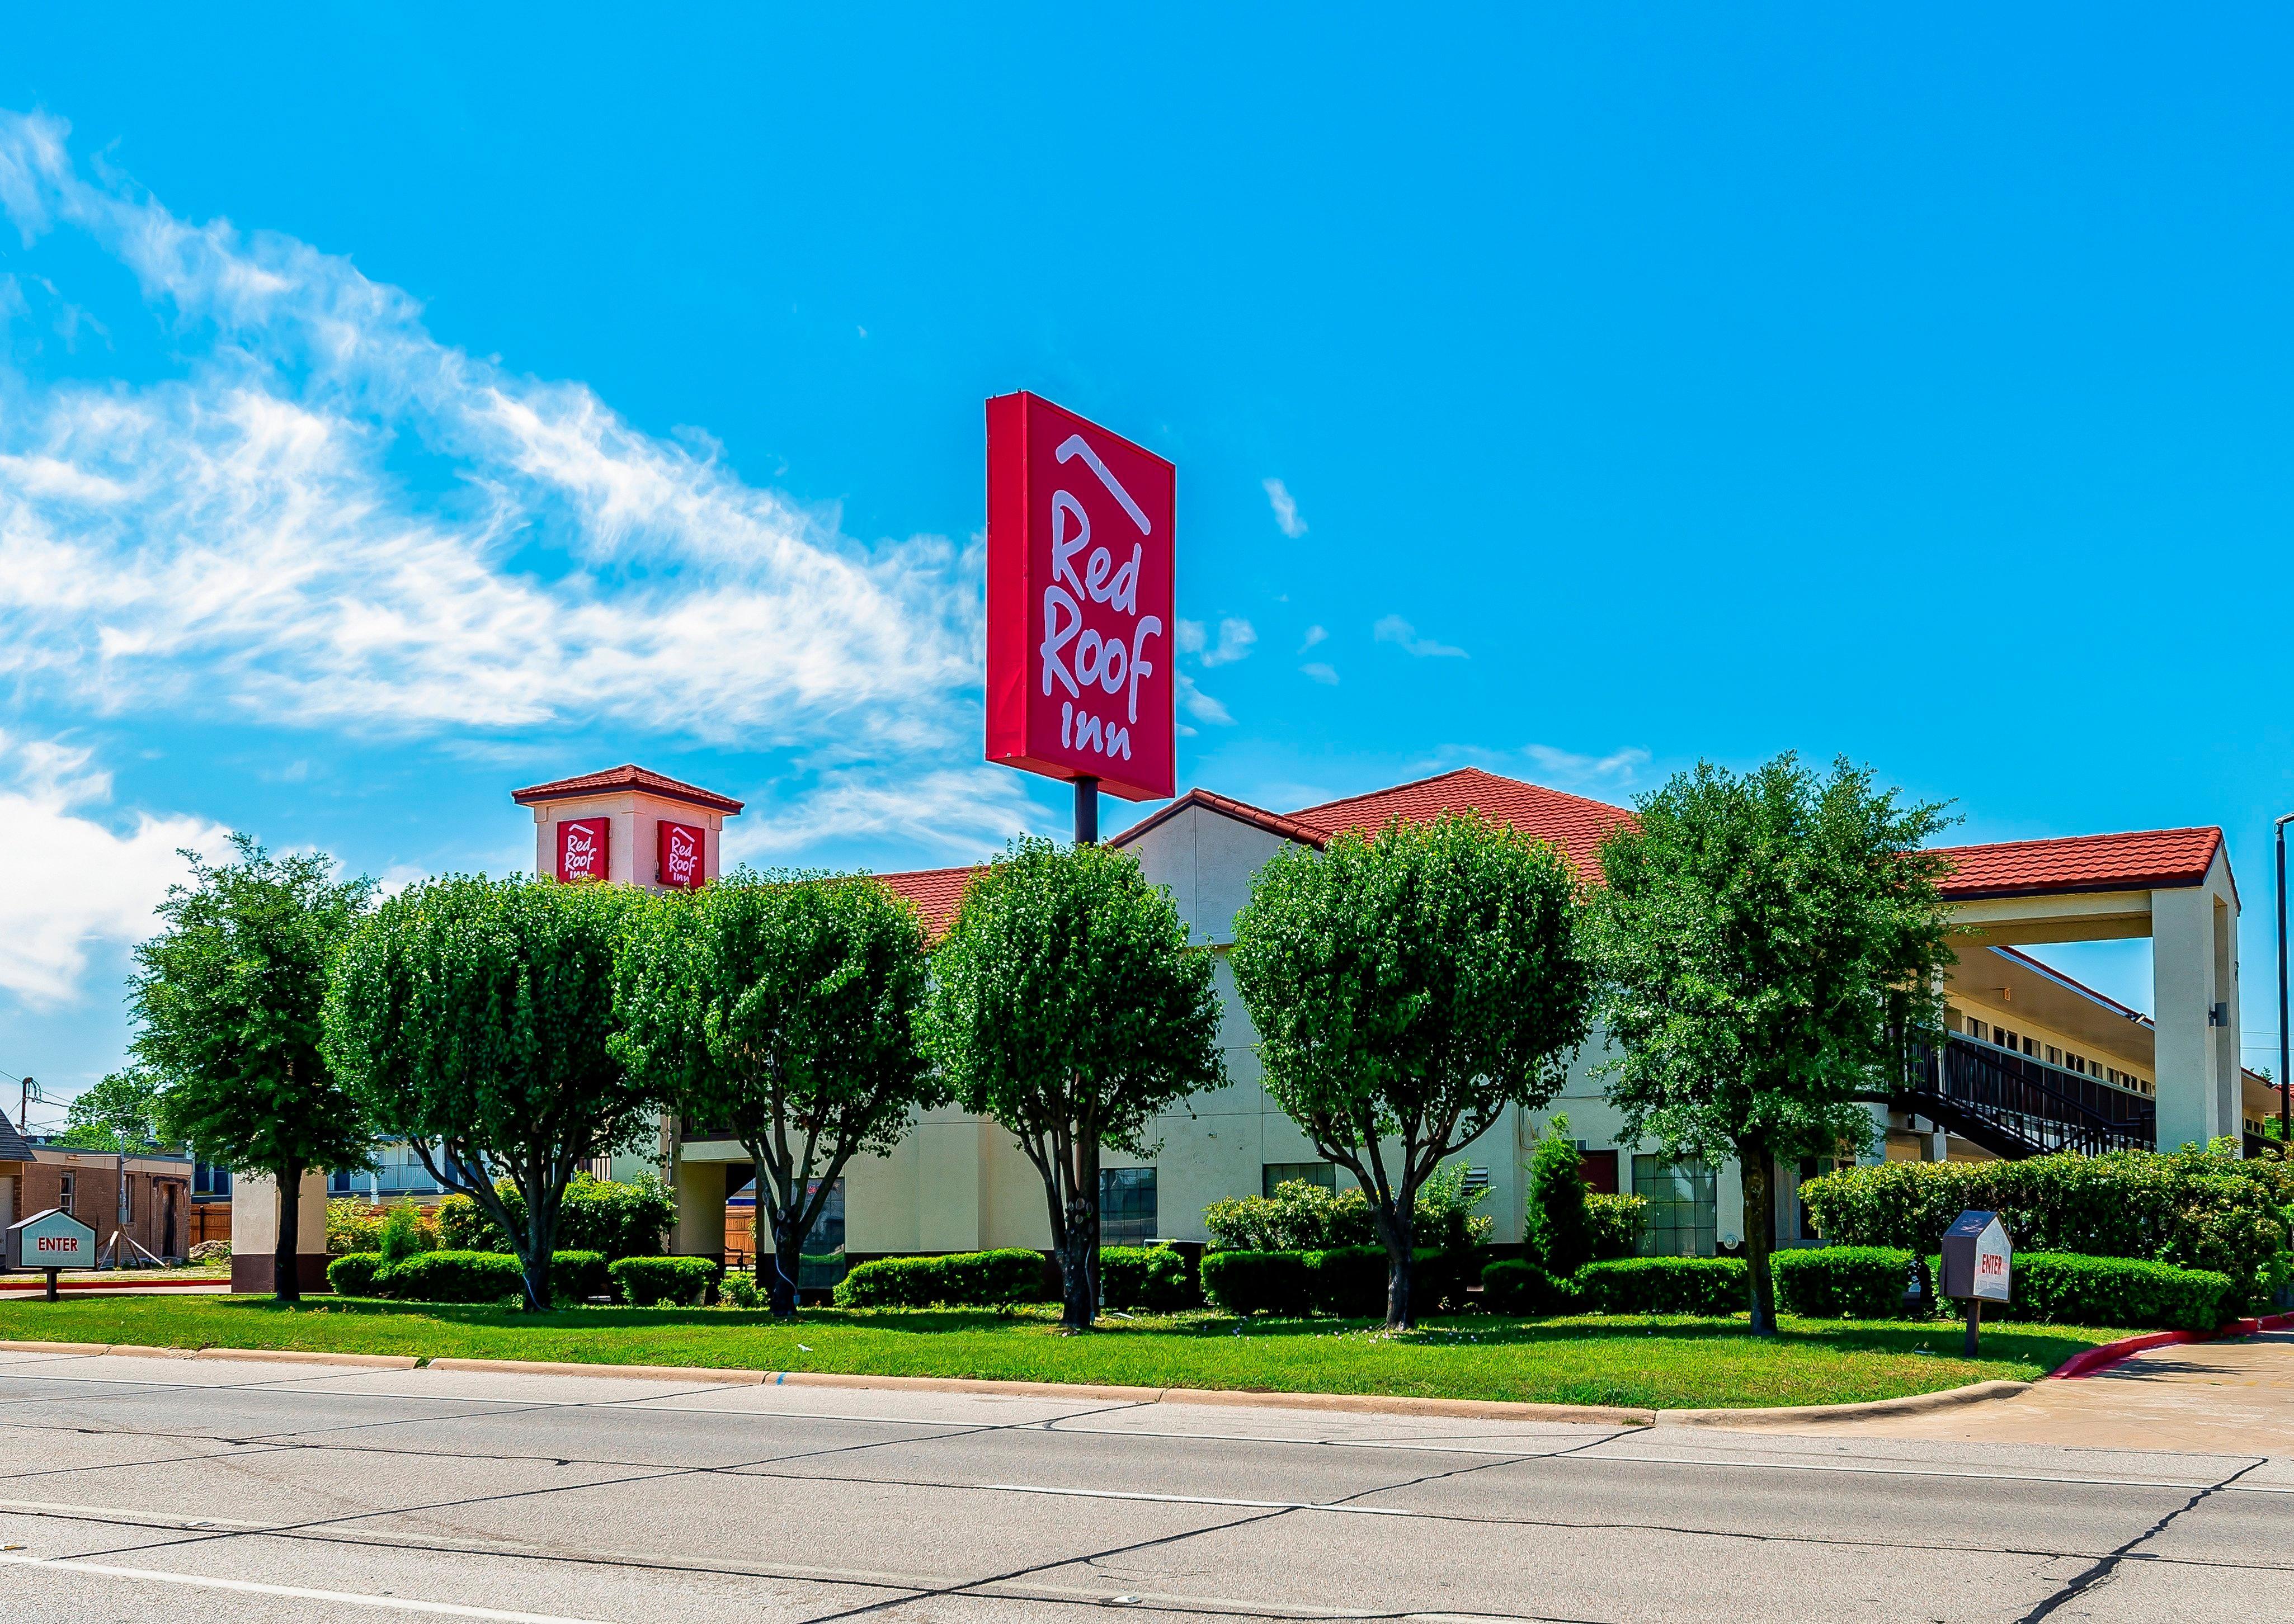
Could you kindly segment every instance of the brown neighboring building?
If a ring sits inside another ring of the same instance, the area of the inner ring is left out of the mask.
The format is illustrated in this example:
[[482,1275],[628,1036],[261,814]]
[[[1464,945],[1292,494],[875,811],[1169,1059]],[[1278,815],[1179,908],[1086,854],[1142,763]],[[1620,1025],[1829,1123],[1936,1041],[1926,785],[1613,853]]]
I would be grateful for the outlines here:
[[193,1165],[189,1157],[154,1154],[126,1157],[127,1214],[124,1227],[119,1219],[120,1158],[114,1153],[34,1142],[31,1159],[17,1175],[14,1204],[18,1218],[59,1207],[97,1231],[100,1256],[119,1229],[149,1253],[164,1259],[181,1260],[194,1242],[190,1231],[191,1187]]

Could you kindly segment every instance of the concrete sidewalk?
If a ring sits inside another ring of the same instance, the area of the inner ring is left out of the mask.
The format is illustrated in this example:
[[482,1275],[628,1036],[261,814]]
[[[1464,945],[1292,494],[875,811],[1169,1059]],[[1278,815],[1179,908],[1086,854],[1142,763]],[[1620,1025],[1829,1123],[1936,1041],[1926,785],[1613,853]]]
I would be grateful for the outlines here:
[[1834,1435],[2052,1444],[2070,1447],[2193,1451],[2212,1454],[2294,1455],[2294,1332],[2278,1331],[2234,1340],[2164,1346],[2140,1354],[2093,1376],[2038,1382],[2021,1394],[1992,1402],[1925,1414],[1810,1421],[1788,1429]]

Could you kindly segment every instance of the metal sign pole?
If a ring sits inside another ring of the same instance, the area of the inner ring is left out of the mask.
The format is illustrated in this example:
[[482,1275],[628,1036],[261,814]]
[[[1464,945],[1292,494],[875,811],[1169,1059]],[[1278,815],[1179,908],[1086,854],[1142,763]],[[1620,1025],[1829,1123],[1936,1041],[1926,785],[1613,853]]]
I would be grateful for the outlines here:
[[2280,1029],[2280,1062],[2277,1082],[2281,1094],[2281,1157],[2294,1157],[2294,1072],[2290,1072],[2290,1035],[2288,1027],[2288,987],[2286,824],[2294,819],[2294,813],[2275,819],[2275,843],[2277,935],[2278,1008]]
[[1964,1344],[1964,1356],[1971,1360],[1978,1357],[1978,1345],[1982,1299],[1979,1297],[1971,1297],[1967,1302]]
[[1078,846],[1097,843],[1099,780],[1093,776],[1079,776],[1075,779],[1074,816],[1075,841]]

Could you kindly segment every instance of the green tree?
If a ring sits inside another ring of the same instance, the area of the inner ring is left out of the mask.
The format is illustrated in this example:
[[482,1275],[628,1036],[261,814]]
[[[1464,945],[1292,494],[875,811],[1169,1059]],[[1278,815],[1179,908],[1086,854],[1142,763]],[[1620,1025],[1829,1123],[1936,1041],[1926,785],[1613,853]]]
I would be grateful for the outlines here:
[[1108,848],[1021,840],[971,882],[948,936],[935,954],[926,1041],[943,1078],[966,1110],[993,1118],[1012,1133],[1041,1176],[1063,1285],[1063,1327],[1088,1330],[1096,1312],[1101,1149],[1151,1155],[1145,1132],[1152,1118],[1223,1079],[1210,954],[1192,946],[1167,892],[1149,886],[1133,858]]
[[1414,1323],[1411,1281],[1418,1191],[1443,1161],[1489,1131],[1509,1104],[1533,1108],[1559,1091],[1568,1057],[1587,1034],[1591,976],[1579,941],[1577,882],[1553,848],[1473,815],[1448,815],[1430,824],[1394,823],[1371,837],[1339,836],[1321,854],[1301,846],[1284,850],[1261,868],[1237,925],[1232,962],[1243,1000],[1258,1030],[1266,1090],[1327,1159],[1352,1172],[1370,1203],[1389,1261],[1387,1325]]
[[1641,800],[1638,823],[1614,830],[1600,851],[1606,886],[1596,900],[1594,928],[1604,980],[1601,1020],[1621,1053],[1607,1064],[1609,1097],[1625,1115],[1622,1138],[1656,1137],[1672,1157],[1739,1161],[1742,1169],[1753,1330],[1774,1334],[1775,1161],[1867,1143],[1871,1120],[1859,1099],[1884,1094],[1899,1076],[1905,1038],[1940,1034],[1940,973],[1953,959],[1940,888],[1944,861],[1921,847],[1946,824],[1939,806],[1907,803],[1843,759],[1821,780],[1789,753],[1741,775],[1704,762]]
[[1567,1279],[1593,1257],[1596,1230],[1589,1209],[1582,1153],[1574,1141],[1566,1137],[1567,1117],[1557,1115],[1534,1146],[1529,1165],[1525,1229],[1525,1249],[1555,1279]]
[[776,1314],[793,1315],[803,1245],[854,1156],[889,1154],[917,1111],[940,1098],[915,1029],[927,985],[927,938],[912,906],[875,881],[863,877],[771,881],[744,873],[690,895],[674,893],[652,900],[634,924],[622,961],[614,1051],[630,1074],[687,1116],[729,1128],[752,1156],[759,1199],[770,1228],[774,1263],[768,1296]]
[[131,1154],[157,1149],[163,1145],[158,1124],[159,1083],[147,1066],[134,1065],[111,1074],[68,1102],[66,1131],[55,1137],[56,1144],[78,1149]]
[[[404,1140],[439,1184],[469,1197],[506,1233],[519,1261],[530,1311],[551,1303],[550,1270],[565,1190],[584,1162],[631,1145],[651,1123],[649,1093],[610,1053],[618,932],[639,895],[619,887],[452,876],[419,884],[381,904],[346,943],[326,1013],[328,1054],[382,1133]],[[524,1203],[517,1222],[493,1181],[497,1170],[509,1180]]]
[[276,1180],[279,1219],[274,1289],[281,1303],[300,1300],[296,1261],[302,1179],[309,1169],[368,1167],[371,1136],[355,1101],[346,1093],[321,1050],[321,1019],[331,958],[371,898],[372,881],[336,879],[334,861],[315,852],[273,857],[247,835],[234,834],[235,861],[212,865],[187,850],[192,880],[173,887],[158,910],[165,929],[136,948],[130,990],[135,1060],[159,1088],[155,1126],[162,1138],[186,1145],[202,1159]]

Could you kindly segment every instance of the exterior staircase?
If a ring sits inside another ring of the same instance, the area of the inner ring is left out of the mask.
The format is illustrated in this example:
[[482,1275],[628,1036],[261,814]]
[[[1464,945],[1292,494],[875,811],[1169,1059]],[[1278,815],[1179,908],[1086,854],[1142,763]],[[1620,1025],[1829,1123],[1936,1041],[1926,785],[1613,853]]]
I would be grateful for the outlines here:
[[2095,1078],[1957,1035],[1948,1035],[1940,1056],[1926,1044],[1913,1045],[1904,1083],[1886,1100],[1891,1108],[1917,1114],[2006,1159],[2062,1152],[2096,1154],[2122,1149],[2152,1149],[2156,1141],[2156,1106],[2151,1099],[2100,1083]]

